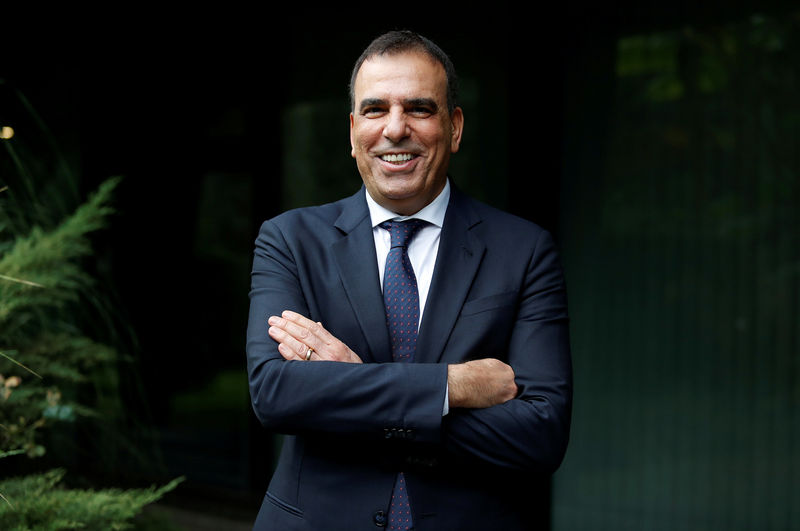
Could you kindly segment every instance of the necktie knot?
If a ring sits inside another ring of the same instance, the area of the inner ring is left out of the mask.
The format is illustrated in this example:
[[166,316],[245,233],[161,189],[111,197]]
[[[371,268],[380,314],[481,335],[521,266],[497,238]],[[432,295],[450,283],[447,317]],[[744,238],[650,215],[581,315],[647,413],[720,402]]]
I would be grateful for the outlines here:
[[391,233],[391,247],[407,247],[411,240],[427,222],[419,219],[411,219],[403,221],[386,221],[378,225]]

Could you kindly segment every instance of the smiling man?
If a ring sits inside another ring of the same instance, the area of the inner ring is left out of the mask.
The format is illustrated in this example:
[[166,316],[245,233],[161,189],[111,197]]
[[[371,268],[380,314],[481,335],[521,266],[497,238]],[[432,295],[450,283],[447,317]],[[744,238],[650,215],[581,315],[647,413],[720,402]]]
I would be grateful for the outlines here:
[[399,530],[545,529],[549,477],[562,461],[568,440],[572,389],[565,288],[552,237],[538,226],[476,202],[461,193],[448,177],[449,157],[459,150],[465,119],[456,101],[456,76],[450,59],[430,40],[410,32],[392,32],[376,38],[355,64],[351,80],[350,141],[363,186],[355,195],[335,203],[287,212],[263,224],[256,242],[247,347],[249,382],[254,411],[265,428],[288,435],[254,528],[261,530],[353,530],[383,527]]

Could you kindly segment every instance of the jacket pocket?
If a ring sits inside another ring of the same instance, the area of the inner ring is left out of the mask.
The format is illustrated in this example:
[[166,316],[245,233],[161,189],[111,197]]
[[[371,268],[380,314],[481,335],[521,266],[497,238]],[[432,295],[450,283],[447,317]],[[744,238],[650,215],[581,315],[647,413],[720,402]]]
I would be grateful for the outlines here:
[[302,518],[303,516],[303,511],[296,507],[286,502],[267,491],[265,497],[265,499],[271,502],[274,506],[295,516]]
[[479,313],[510,305],[516,303],[517,295],[516,291],[502,293],[468,301],[463,306],[461,312],[461,316],[473,315]]

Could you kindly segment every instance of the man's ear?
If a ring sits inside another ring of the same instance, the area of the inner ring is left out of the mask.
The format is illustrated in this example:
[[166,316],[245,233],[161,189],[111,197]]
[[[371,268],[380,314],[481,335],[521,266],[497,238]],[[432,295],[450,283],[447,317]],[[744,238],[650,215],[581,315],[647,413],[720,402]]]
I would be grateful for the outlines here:
[[355,157],[355,147],[353,135],[354,120],[354,116],[352,112],[349,114],[350,132],[351,155],[354,159]]
[[450,117],[451,121],[451,153],[454,153],[458,151],[462,137],[464,124],[464,118],[462,109],[460,107],[456,107]]

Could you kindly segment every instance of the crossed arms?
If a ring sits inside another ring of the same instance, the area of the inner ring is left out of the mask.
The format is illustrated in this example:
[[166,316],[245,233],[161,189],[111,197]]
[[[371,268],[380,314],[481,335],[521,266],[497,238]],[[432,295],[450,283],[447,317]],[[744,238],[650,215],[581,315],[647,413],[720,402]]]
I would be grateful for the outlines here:
[[[485,358],[447,366],[447,381],[449,406],[453,408],[486,408],[503,403],[514,398],[517,392],[513,369],[507,364],[494,358]],[[328,361],[351,363],[362,363],[361,358],[342,342],[325,329],[321,322],[315,322],[295,312],[287,310],[280,316],[271,316],[267,322],[270,326],[268,333],[278,344],[278,352],[288,361]],[[309,347],[312,351],[310,357],[306,360]]]
[[[252,283],[250,324],[248,328],[248,366],[252,401],[257,416],[266,427],[283,433],[324,433],[363,438],[381,438],[389,425],[414,435],[414,442],[434,443],[449,452],[505,468],[552,471],[560,464],[568,438],[571,397],[571,378],[564,285],[552,240],[542,230],[527,259],[521,267],[512,303],[459,318],[441,363],[364,363],[363,353],[367,347],[345,306],[328,302],[332,298],[347,299],[334,280],[319,280],[309,271],[325,272],[325,246],[300,245],[284,233],[293,230],[291,223],[265,222],[257,240]],[[441,414],[447,388],[450,410],[444,418]],[[315,350],[308,363],[304,360],[309,347]]]

